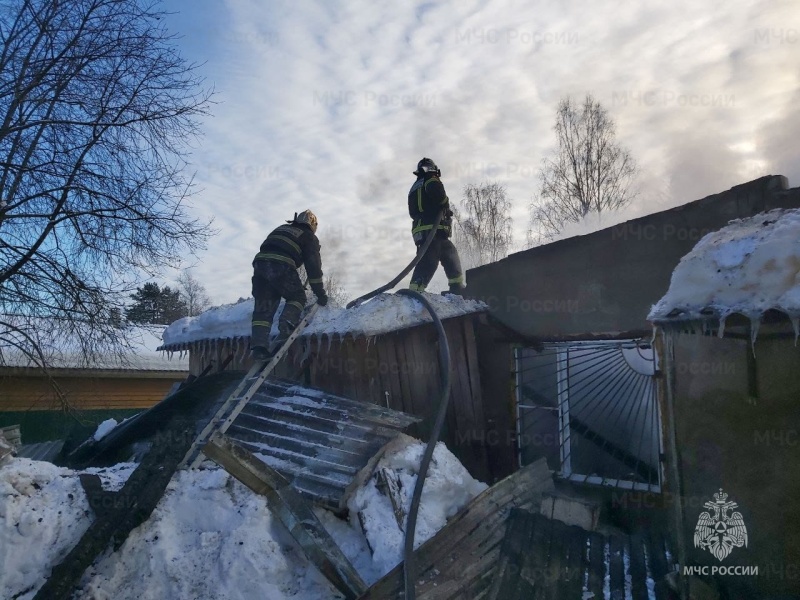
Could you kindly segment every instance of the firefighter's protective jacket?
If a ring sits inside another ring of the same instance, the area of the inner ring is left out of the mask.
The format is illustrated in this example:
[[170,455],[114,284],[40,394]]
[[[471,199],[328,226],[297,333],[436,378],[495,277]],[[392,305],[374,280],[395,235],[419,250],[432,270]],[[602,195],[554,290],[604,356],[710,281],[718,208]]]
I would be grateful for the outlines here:
[[317,296],[324,292],[319,240],[309,227],[301,224],[289,223],[278,227],[270,233],[261,245],[259,253],[255,256],[254,261],[263,260],[282,262],[288,264],[297,269],[305,265],[309,285]]
[[412,234],[419,245],[432,227],[440,210],[444,209],[444,214],[438,228],[438,236],[449,238],[451,233],[452,213],[449,207],[449,199],[440,178],[432,173],[427,173],[418,178],[409,191],[408,200],[409,214],[413,221],[412,226]]

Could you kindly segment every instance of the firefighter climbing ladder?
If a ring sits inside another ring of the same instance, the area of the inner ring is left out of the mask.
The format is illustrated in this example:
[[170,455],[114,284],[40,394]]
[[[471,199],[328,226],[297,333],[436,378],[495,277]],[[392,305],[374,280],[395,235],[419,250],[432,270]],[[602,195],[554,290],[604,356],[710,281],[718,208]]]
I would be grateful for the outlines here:
[[197,437],[178,468],[196,468],[203,460],[202,449],[216,431],[223,433],[228,429],[248,402],[258,390],[286,353],[291,345],[307,326],[313,318],[319,308],[319,304],[313,304],[298,325],[274,355],[267,362],[257,361],[234,391],[225,401],[206,426]]

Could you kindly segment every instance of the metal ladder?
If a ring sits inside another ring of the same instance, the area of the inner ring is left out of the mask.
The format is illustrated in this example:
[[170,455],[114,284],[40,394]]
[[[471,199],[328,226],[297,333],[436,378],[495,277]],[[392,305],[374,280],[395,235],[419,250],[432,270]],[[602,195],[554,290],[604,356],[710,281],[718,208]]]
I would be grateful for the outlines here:
[[298,325],[279,349],[267,362],[258,361],[254,364],[234,391],[225,401],[194,441],[178,468],[197,468],[204,459],[202,449],[216,431],[223,433],[228,429],[249,401],[255,394],[286,353],[291,345],[308,325],[311,321],[319,308],[319,304],[313,304]]

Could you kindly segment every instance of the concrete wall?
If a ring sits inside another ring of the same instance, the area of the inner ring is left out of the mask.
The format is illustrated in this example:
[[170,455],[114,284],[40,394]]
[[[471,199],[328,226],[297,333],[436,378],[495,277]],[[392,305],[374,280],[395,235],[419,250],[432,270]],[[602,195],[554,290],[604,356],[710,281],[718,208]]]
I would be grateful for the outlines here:
[[[750,584],[755,591],[754,599],[800,590],[800,432],[800,351],[791,337],[780,339],[758,338],[754,359],[749,341],[693,335],[680,335],[675,338],[675,418],[685,517],[684,537],[687,541],[688,565],[758,566],[759,577],[739,577],[742,584]],[[746,548],[737,548],[721,563],[706,551],[694,547],[693,538],[695,526],[704,506],[721,487],[737,503],[748,531],[749,542]]]
[[493,317],[520,334],[545,339],[565,339],[593,334],[605,337],[621,337],[650,330],[645,318],[651,307],[667,291],[672,272],[682,257],[689,252],[701,237],[726,225],[730,220],[750,216],[771,208],[800,208],[800,189],[787,190],[787,179],[781,176],[767,176],[685,205],[637,219],[591,234],[567,239],[514,254],[500,261],[467,271],[468,295],[487,301]]

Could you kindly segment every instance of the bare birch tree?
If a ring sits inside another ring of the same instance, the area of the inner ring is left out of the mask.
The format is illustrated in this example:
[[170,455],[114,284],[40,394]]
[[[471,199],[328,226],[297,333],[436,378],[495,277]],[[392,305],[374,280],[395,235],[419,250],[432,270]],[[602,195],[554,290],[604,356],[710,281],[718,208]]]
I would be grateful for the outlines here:
[[512,221],[510,217],[511,203],[507,197],[505,187],[497,183],[484,183],[479,185],[467,184],[464,188],[464,197],[461,208],[454,208],[454,242],[458,249],[463,268],[468,269],[499,260],[507,255],[513,243]]
[[177,277],[178,290],[187,310],[187,316],[193,317],[198,315],[207,309],[211,304],[211,300],[207,293],[205,286],[193,276],[190,269],[186,269]]
[[554,127],[557,137],[557,145],[553,158],[545,158],[539,173],[540,185],[538,202],[531,205],[531,229],[540,232],[544,238],[551,237],[561,231],[566,223],[579,221],[592,212],[599,213],[620,209],[630,203],[635,194],[630,187],[637,168],[629,152],[617,144],[614,123],[606,109],[588,93],[580,106],[569,97],[561,100],[558,105],[556,123]]
[[191,182],[184,174],[187,144],[198,132],[198,117],[206,112],[211,101],[193,67],[178,55],[171,35],[163,28],[163,15],[149,0],[5,0],[0,11],[0,305],[0,365],[10,354],[23,355],[31,365],[46,367],[51,356],[68,346],[88,363],[101,352],[106,354],[125,347],[125,330],[114,326],[129,294],[146,277],[204,247],[211,229],[191,216],[186,202]]

